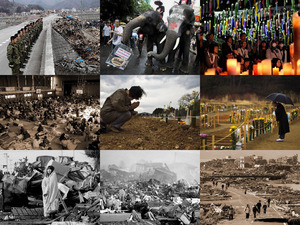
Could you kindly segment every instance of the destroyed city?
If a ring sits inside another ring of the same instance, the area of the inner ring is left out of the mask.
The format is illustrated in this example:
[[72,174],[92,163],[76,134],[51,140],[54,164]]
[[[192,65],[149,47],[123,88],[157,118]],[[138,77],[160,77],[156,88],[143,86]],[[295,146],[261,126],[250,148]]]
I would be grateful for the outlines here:
[[213,152],[207,152],[201,153],[201,180],[200,191],[201,205],[200,212],[201,224],[205,225],[220,224],[237,224],[274,225],[281,224],[290,225],[299,224],[300,218],[300,188],[299,157],[300,151],[293,150],[289,151],[273,151],[271,155],[269,151],[222,151],[221,155]]
[[114,151],[106,150],[108,151],[100,151],[100,224],[109,224],[113,225],[130,224],[160,224],[164,225],[187,224],[200,225],[200,217],[199,213],[200,205],[199,190],[200,172],[199,168],[200,162],[200,151],[127,151],[129,150]]

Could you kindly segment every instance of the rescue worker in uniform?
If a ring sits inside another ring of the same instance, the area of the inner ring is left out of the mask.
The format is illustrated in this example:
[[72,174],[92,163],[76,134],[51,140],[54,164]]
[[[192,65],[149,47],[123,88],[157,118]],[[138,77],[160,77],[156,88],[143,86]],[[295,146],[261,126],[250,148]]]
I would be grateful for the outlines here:
[[9,62],[9,66],[12,70],[12,75],[19,75],[20,73],[20,55],[17,44],[16,43],[18,39],[18,37],[16,34],[15,36],[11,36],[11,41],[8,46],[7,49],[7,57]]

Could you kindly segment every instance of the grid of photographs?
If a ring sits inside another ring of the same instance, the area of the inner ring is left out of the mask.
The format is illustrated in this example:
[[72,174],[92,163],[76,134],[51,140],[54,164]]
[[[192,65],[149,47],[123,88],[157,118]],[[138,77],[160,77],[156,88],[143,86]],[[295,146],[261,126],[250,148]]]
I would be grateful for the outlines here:
[[103,225],[149,224],[156,225],[200,225],[200,151],[202,147],[200,87],[201,61],[199,42],[202,24],[202,2],[198,0],[79,0],[0,0],[0,7],[0,224]]

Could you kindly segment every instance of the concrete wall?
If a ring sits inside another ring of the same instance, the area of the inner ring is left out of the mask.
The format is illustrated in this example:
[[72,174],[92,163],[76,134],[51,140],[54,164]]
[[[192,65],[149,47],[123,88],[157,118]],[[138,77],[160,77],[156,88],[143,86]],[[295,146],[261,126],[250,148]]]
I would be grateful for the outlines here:
[[78,53],[73,50],[73,49],[67,41],[58,33],[53,29],[52,30],[52,45],[54,56],[54,63],[64,58],[65,57],[74,60],[79,57]]

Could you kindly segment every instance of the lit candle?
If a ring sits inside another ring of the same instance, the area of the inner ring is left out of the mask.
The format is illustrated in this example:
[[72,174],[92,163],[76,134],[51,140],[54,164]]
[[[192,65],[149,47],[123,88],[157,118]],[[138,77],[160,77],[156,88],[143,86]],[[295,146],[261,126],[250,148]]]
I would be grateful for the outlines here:
[[239,75],[240,75],[241,71],[241,63],[239,62],[237,62],[236,74]]
[[292,75],[292,64],[290,63],[284,63],[283,66],[283,75]]
[[216,75],[216,69],[214,68],[209,68],[205,73],[204,75]]
[[257,64],[254,64],[253,67],[253,75],[258,75],[258,68]]
[[300,75],[300,58],[297,62],[297,70],[294,70],[298,72],[294,74],[299,75]]
[[273,67],[273,75],[279,75],[279,68],[275,67],[274,69]]
[[298,61],[300,58],[300,17],[298,16],[298,12],[295,12],[293,15],[293,30],[294,38],[293,36],[294,42],[294,60],[295,74],[298,74],[299,72],[297,66],[295,66]]
[[258,63],[257,65],[257,69],[258,73],[257,75],[263,75],[263,70],[262,72],[263,67],[262,69],[262,63]]
[[272,75],[272,63],[270,59],[266,59],[262,61],[262,75]]
[[228,75],[237,75],[237,59],[227,59],[227,69]]

